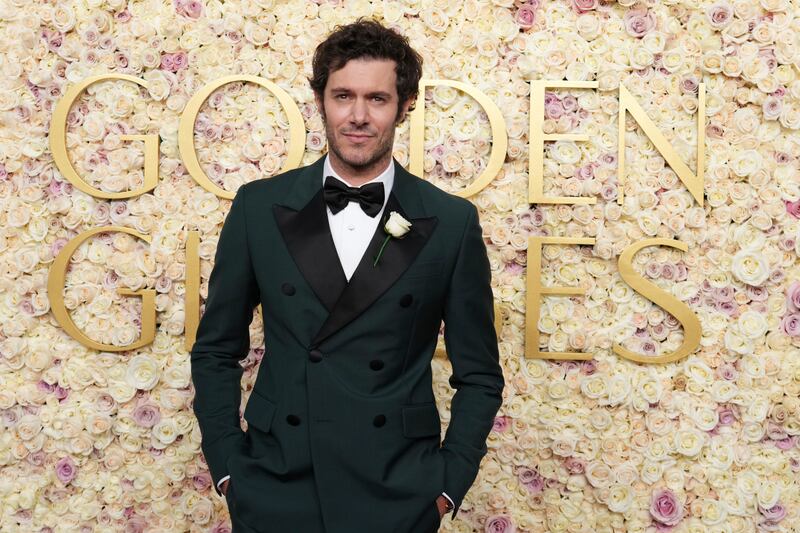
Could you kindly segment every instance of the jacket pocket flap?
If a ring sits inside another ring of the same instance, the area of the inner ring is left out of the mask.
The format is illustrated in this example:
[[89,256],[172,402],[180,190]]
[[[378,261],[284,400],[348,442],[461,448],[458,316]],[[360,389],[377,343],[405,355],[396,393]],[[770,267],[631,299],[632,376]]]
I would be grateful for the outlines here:
[[264,432],[269,432],[276,409],[276,405],[270,400],[261,395],[254,389],[251,393],[244,411],[244,418],[248,423],[248,427],[253,426]]
[[403,434],[407,437],[414,438],[428,436],[439,436],[441,432],[441,425],[437,408],[434,401],[427,403],[412,405],[407,405],[402,408]]

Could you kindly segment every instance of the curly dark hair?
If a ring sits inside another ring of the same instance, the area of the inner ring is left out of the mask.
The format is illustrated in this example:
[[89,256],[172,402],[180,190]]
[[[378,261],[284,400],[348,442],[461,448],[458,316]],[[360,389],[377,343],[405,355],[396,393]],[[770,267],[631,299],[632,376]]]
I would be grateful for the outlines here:
[[[396,88],[399,99],[397,116],[399,116],[403,104],[410,98],[416,98],[418,94],[418,84],[422,74],[422,57],[410,46],[407,38],[393,30],[384,26],[376,20],[360,17],[354,22],[343,26],[337,25],[329,36],[318,45],[314,53],[312,64],[312,76],[309,80],[312,89],[318,96],[322,97],[330,73],[344,67],[349,60],[364,58],[395,60]],[[409,112],[415,108],[412,102]]]

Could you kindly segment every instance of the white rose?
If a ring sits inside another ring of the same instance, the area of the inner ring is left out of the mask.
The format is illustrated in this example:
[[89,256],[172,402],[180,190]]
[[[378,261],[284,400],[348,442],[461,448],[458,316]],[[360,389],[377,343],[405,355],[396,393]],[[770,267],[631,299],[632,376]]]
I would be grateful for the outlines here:
[[679,430],[675,433],[674,441],[675,449],[677,452],[688,457],[694,457],[698,455],[703,448],[704,442],[703,435],[695,429],[688,428]]
[[564,164],[576,164],[580,161],[581,153],[577,145],[572,141],[555,141],[550,151],[550,155],[554,161]]
[[776,505],[780,497],[781,493],[780,489],[776,483],[769,481],[765,481],[761,486],[756,494],[756,498],[759,505],[763,508],[768,509]]
[[766,240],[763,232],[756,228],[749,222],[738,227],[734,231],[734,240],[739,246],[743,250],[757,251],[762,248]]
[[769,264],[762,254],[759,254],[749,250],[740,250],[734,257],[731,266],[731,271],[735,277],[744,283],[755,286],[760,285],[765,282],[769,274]]
[[606,502],[609,509],[613,512],[623,513],[629,510],[633,502],[633,488],[627,485],[615,484],[609,488]]
[[703,499],[701,506],[701,519],[704,524],[711,525],[716,525],[725,521],[727,517],[727,511],[724,505],[720,501],[711,499]]
[[741,314],[737,321],[737,325],[740,333],[745,337],[752,340],[758,339],[764,335],[768,328],[767,320],[763,314],[749,309]]
[[762,167],[762,158],[758,151],[750,149],[742,151],[736,154],[731,162],[731,168],[736,175],[740,177],[747,177]]
[[138,354],[131,359],[128,366],[126,378],[128,383],[138,389],[145,390],[151,390],[158,382],[160,376],[159,365],[154,359],[144,354]]
[[395,238],[400,238],[406,234],[409,231],[412,224],[395,211],[392,211],[384,227],[385,231]]

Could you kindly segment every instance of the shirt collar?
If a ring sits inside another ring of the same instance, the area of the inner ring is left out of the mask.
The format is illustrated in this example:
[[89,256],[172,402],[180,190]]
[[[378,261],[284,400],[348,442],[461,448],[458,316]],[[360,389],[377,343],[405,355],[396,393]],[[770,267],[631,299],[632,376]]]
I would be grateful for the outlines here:
[[[382,182],[384,186],[384,201],[383,206],[385,207],[393,185],[395,169],[394,166],[394,158],[392,158],[386,169],[380,174],[371,180],[359,186],[359,187],[369,183]],[[349,186],[352,186],[337,174],[331,165],[329,160],[329,156],[327,153],[324,161],[323,174],[322,179],[324,184],[326,176],[332,176]]]

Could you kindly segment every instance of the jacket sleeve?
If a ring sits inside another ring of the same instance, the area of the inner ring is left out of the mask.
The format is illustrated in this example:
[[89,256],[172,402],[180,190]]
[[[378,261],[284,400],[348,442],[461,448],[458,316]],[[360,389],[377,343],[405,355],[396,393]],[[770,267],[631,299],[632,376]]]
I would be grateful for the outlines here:
[[196,340],[190,354],[192,379],[195,391],[193,407],[201,433],[201,447],[217,492],[221,495],[217,484],[228,473],[226,463],[229,456],[240,452],[245,437],[240,425],[241,379],[244,370],[239,363],[248,353],[250,344],[249,329],[255,307],[260,301],[259,290],[252,265],[247,240],[245,189],[242,185],[235,196],[219,237],[214,264],[209,280],[204,312],[199,322]]
[[440,452],[445,455],[445,491],[453,500],[455,507],[451,515],[454,519],[465,495],[477,476],[481,460],[487,452],[486,441],[496,414],[502,403],[502,392],[505,384],[501,368],[494,324],[494,313],[490,266],[476,207],[470,203],[466,224],[455,265],[449,285],[444,308],[445,330],[444,334],[446,349],[453,370],[449,383],[456,390],[451,402],[451,417]]

